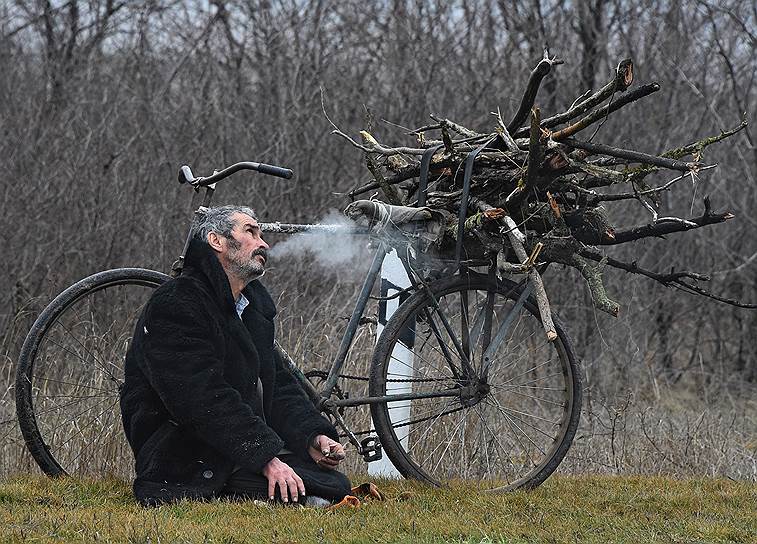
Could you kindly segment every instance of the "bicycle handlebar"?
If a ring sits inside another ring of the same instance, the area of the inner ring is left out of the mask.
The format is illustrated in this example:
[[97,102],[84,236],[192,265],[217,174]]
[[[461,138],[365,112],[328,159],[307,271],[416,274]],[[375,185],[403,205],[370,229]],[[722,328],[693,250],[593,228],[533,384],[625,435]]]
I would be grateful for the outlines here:
[[182,184],[187,183],[197,187],[201,187],[210,185],[222,180],[231,175],[241,170],[254,170],[261,173],[287,179],[291,179],[293,175],[293,170],[267,164],[247,161],[249,162],[240,162],[226,168],[207,177],[199,177],[195,178],[189,166],[185,165],[181,166],[178,175],[178,181]]

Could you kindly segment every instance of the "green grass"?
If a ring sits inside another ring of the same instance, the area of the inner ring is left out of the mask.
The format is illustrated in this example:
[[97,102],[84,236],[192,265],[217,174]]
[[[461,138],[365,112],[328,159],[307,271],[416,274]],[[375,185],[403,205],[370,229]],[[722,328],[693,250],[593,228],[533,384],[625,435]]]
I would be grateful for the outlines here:
[[214,542],[574,542],[685,543],[724,542],[757,543],[757,487],[753,483],[703,479],[685,480],[645,477],[556,476],[534,491],[497,495],[482,495],[461,484],[442,490],[423,487],[407,481],[376,482],[388,496],[387,502],[365,502],[360,508],[326,512],[319,510],[272,507],[265,504],[220,502],[185,502],[156,509],[142,509],[134,503],[128,484],[118,481],[52,480],[28,477],[8,478],[0,484],[0,542]]

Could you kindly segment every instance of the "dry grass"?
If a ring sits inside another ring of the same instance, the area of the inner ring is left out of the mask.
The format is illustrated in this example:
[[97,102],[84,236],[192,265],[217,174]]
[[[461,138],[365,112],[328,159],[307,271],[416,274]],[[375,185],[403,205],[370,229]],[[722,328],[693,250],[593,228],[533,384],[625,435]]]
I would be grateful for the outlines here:
[[26,477],[8,479],[0,485],[0,541],[13,542],[103,541],[108,542],[528,542],[757,542],[757,488],[752,484],[720,480],[682,480],[642,477],[577,477],[557,476],[535,491],[496,495],[481,495],[461,484],[439,490],[404,481],[378,482],[390,499],[386,502],[368,502],[360,508],[332,512],[275,507],[263,504],[219,502],[186,502],[150,510],[141,509],[133,501],[128,486],[120,481],[53,480]]

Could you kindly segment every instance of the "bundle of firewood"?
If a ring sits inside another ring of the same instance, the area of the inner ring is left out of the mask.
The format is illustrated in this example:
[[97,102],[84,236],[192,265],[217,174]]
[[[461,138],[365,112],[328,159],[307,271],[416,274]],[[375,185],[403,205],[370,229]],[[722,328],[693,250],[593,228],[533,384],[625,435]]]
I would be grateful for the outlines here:
[[[714,212],[707,197],[702,215],[688,218],[660,216],[660,194],[671,189],[678,182],[713,167],[702,162],[705,148],[734,134],[746,126],[745,121],[734,129],[664,152],[659,156],[593,142],[598,127],[614,112],[661,89],[655,82],[629,90],[633,82],[633,63],[629,60],[620,61],[612,78],[599,90],[579,96],[566,111],[545,118],[534,104],[541,81],[561,61],[546,54],[531,73],[517,112],[507,122],[499,111],[493,113],[493,132],[487,133],[472,130],[448,119],[432,115],[433,123],[408,132],[415,141],[411,146],[390,146],[376,140],[368,131],[362,131],[360,142],[334,127],[334,132],[362,150],[373,181],[348,192],[352,198],[382,190],[385,204],[419,206],[443,212],[448,221],[438,249],[458,247],[457,258],[464,260],[483,255],[497,259],[499,272],[530,274],[538,291],[543,290],[539,273],[550,263],[560,263],[577,269],[585,279],[596,308],[617,316],[620,306],[606,294],[601,275],[606,266],[644,275],[664,284],[708,296],[727,303],[747,307],[755,306],[713,295],[697,284],[710,278],[691,271],[654,272],[607,256],[599,248],[703,227],[733,218],[730,212]],[[634,199],[650,213],[650,222],[628,228],[613,226],[612,203]],[[653,185],[650,174],[666,170],[676,172],[663,183]],[[421,167],[425,155],[426,171]]]

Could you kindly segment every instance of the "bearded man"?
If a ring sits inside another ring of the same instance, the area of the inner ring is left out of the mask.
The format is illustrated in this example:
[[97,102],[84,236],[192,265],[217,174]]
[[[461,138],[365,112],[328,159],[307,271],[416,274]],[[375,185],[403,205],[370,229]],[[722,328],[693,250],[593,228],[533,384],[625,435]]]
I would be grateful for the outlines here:
[[336,429],[316,409],[273,349],[275,305],[265,287],[257,279],[264,274],[268,248],[252,209],[246,207],[224,206],[209,209],[195,221],[182,275],[157,288],[140,317],[125,361],[125,379],[120,398],[124,430],[135,457],[136,478],[132,489],[142,505],[156,505],[184,498],[241,497],[324,505],[341,499],[350,492],[350,481],[336,469],[344,454]]

